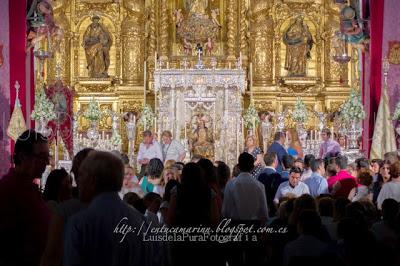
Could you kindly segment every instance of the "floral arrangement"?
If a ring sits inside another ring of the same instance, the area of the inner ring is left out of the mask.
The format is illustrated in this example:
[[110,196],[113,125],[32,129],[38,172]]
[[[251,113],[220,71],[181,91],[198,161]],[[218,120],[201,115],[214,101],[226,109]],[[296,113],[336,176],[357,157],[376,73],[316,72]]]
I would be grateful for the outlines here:
[[147,104],[143,107],[139,121],[139,124],[143,126],[144,130],[146,130],[151,127],[155,118],[155,114],[154,114],[150,105]]
[[244,124],[244,126],[248,129],[254,129],[259,123],[259,117],[256,109],[253,102],[251,102],[245,113],[243,118]]
[[38,89],[35,95],[35,102],[34,109],[31,114],[31,118],[36,121],[43,119],[46,121],[50,121],[54,119],[56,119],[55,109],[54,105],[47,97],[43,89]]
[[393,120],[399,120],[400,122],[400,102],[398,102],[395,109],[393,116]]
[[113,146],[119,146],[121,144],[122,140],[120,135],[116,132],[114,132],[110,140]]
[[357,121],[361,120],[365,118],[365,113],[364,108],[362,104],[360,95],[358,94],[356,90],[353,89],[350,93],[350,95],[341,108],[341,113],[342,117],[345,122],[356,121]]
[[94,98],[92,98],[89,103],[88,107],[84,113],[84,117],[89,120],[93,122],[99,120],[102,114],[102,113],[99,106],[97,100],[96,102]]
[[302,100],[298,97],[296,101],[292,115],[294,121],[300,123],[305,123],[308,119],[308,114],[306,106]]

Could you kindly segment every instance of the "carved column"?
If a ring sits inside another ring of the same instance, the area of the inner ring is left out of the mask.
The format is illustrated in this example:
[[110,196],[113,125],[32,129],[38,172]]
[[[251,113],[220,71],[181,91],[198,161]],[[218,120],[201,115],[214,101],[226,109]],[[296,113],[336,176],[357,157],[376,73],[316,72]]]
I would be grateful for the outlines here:
[[227,54],[228,60],[232,60],[235,59],[236,38],[237,31],[236,10],[237,12],[236,4],[237,0],[228,0],[227,9]]
[[[146,32],[145,34],[146,38],[146,43],[147,55],[146,53],[147,59],[146,57],[147,63],[147,68],[150,70],[154,70],[155,66],[154,65],[154,57],[157,50],[157,42],[156,21],[156,1],[158,0],[150,0],[151,4],[150,5],[146,11],[147,16],[146,29],[145,28]],[[153,80],[153,71],[148,71],[149,80]]]
[[239,37],[240,45],[240,51],[244,60],[247,60],[248,52],[248,38],[247,36],[249,28],[248,26],[247,15],[248,8],[246,2],[248,1],[244,0],[240,0],[240,39]]
[[124,85],[143,85],[143,78],[144,52],[143,54],[144,46],[143,35],[144,31],[143,20],[143,5],[141,1],[131,1],[130,4],[126,4],[126,6],[128,13],[127,17],[123,20],[121,29],[122,51],[122,61],[123,73],[122,77]]
[[63,10],[57,10],[54,16],[56,24],[62,28],[64,32],[64,36],[60,43],[58,44],[53,41],[53,45],[56,49],[53,57],[48,62],[48,69],[47,73],[48,73],[47,79],[49,83],[53,83],[56,79],[56,75],[57,71],[56,70],[57,64],[60,68],[60,78],[64,83],[68,84],[70,80],[70,43],[71,35],[68,20]]
[[169,51],[169,33],[168,29],[169,25],[169,20],[167,4],[168,0],[161,0],[160,5],[160,22],[159,33],[160,39],[159,37],[160,43],[160,55],[162,60],[166,60],[168,59]]
[[273,80],[273,42],[274,38],[273,25],[273,21],[271,17],[262,12],[263,13],[257,13],[253,18],[255,23],[251,33],[252,60],[253,64],[253,84],[256,86],[260,86],[264,85],[271,84]]
[[[324,46],[324,54],[325,60],[324,73],[326,82],[328,86],[339,86],[348,85],[348,64],[340,64],[334,61],[332,57],[333,43],[333,35],[336,29],[334,29],[329,26],[325,28],[325,32],[329,33],[325,41]],[[328,21],[332,21],[337,20],[337,16],[335,16],[331,13],[327,18]]]

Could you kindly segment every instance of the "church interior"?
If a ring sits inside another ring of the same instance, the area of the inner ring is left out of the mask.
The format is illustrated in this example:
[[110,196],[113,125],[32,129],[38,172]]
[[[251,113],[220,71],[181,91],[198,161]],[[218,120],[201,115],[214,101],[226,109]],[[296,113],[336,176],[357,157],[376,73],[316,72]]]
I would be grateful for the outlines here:
[[[272,143],[274,132],[296,129],[303,149],[313,154],[318,154],[321,130],[328,127],[336,139],[344,137],[343,149],[353,156],[379,157],[390,149],[396,150],[399,145],[399,120],[393,116],[399,97],[399,29],[394,26],[395,9],[400,7],[397,1],[337,0],[24,0],[25,5],[6,0],[1,2],[0,56],[1,60],[0,74],[2,125],[2,164],[9,165],[14,141],[27,128],[34,128],[48,137],[52,144],[51,152],[57,165],[67,165],[77,151],[88,146],[103,150],[117,150],[135,158],[145,130],[151,130],[159,142],[163,131],[168,130],[185,148],[188,161],[194,154],[233,163],[244,147],[247,136],[253,135],[262,150]],[[383,100],[387,107],[386,118],[380,118],[378,107]],[[379,136],[374,128],[379,125]],[[382,142],[390,143],[383,148]]]

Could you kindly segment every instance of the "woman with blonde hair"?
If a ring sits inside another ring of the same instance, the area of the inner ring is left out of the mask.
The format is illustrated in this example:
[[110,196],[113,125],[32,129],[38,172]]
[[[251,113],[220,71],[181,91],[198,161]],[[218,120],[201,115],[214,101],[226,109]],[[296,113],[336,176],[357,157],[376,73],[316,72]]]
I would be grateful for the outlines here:
[[244,150],[244,152],[246,152],[250,154],[254,157],[255,162],[254,163],[254,168],[251,174],[256,179],[262,170],[263,156],[263,154],[261,150],[257,145],[257,141],[255,136],[253,135],[248,135],[246,139],[246,146]]
[[288,150],[287,150],[289,155],[293,156],[295,158],[303,158],[304,156],[301,145],[298,135],[297,130],[293,128],[290,128],[288,131],[288,135],[289,145]]

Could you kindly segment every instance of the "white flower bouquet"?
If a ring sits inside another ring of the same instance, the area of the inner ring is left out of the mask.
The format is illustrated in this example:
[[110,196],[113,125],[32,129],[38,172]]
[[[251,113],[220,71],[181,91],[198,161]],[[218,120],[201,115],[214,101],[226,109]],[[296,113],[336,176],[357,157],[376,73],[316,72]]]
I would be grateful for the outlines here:
[[360,95],[353,89],[350,93],[350,95],[341,108],[341,113],[342,117],[345,122],[355,121],[359,121],[365,118],[365,113],[363,105],[361,99]]
[[150,105],[147,104],[143,107],[139,121],[139,124],[143,126],[144,130],[146,130],[150,128],[153,124],[155,118],[155,114],[154,114]]
[[31,114],[31,118],[36,121],[43,119],[46,121],[50,121],[56,119],[55,109],[54,105],[47,97],[43,89],[38,89],[35,95],[35,100],[34,109]]
[[247,129],[255,129],[259,123],[259,117],[256,109],[253,102],[251,102],[245,113],[243,117],[244,125]]
[[393,120],[397,120],[400,121],[400,102],[398,102],[395,109],[393,116]]
[[84,117],[89,120],[93,122],[99,120],[102,114],[98,103],[93,97],[90,101],[88,106],[85,112],[84,113]]
[[298,97],[296,101],[292,115],[294,121],[300,123],[305,123],[308,119],[308,112],[306,106],[302,100]]

